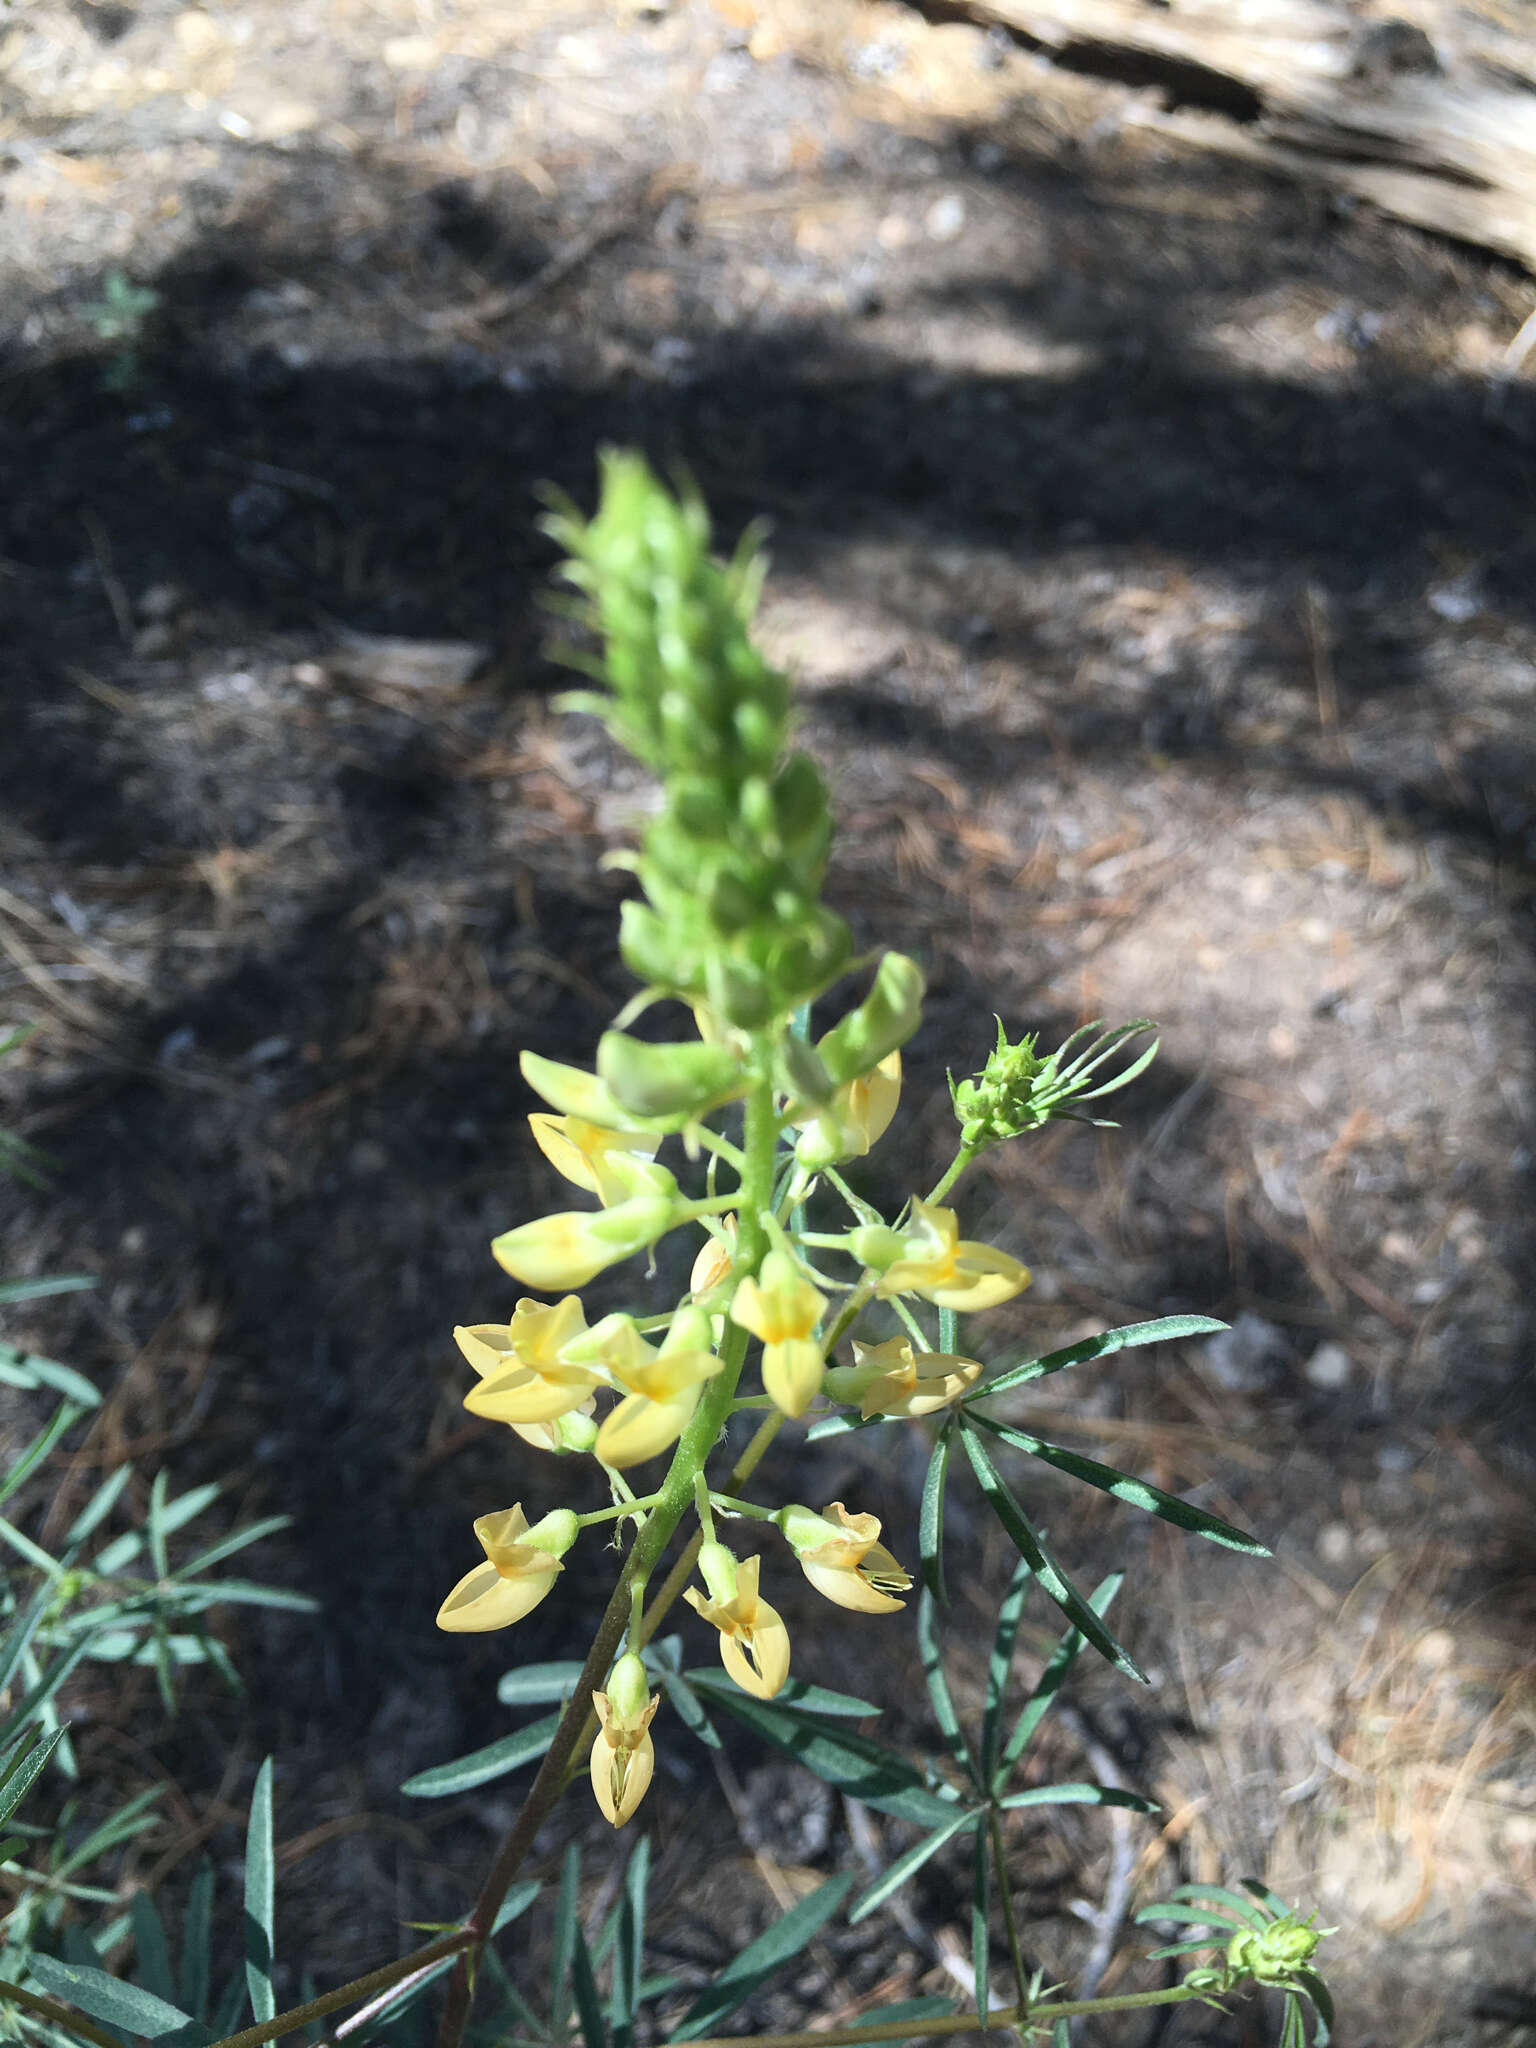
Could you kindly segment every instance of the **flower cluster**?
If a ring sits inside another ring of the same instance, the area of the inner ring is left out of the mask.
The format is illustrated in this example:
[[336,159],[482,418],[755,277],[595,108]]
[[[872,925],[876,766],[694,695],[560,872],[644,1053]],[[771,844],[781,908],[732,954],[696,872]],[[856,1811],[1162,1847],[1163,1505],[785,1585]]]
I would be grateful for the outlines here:
[[[783,1616],[762,1588],[775,1569],[771,1553],[738,1555],[721,1526],[747,1518],[772,1526],[811,1587],[845,1609],[870,1616],[898,1611],[913,1581],[881,1539],[881,1520],[844,1504],[764,1506],[716,1489],[706,1470],[733,1412],[760,1410],[759,1448],[782,1423],[840,1407],[861,1419],[930,1417],[969,1395],[984,1368],[953,1349],[953,1314],[993,1309],[1029,1286],[1029,1271],[1006,1251],[962,1236],[958,1214],[940,1199],[955,1174],[887,1222],[843,1184],[836,1168],[866,1155],[893,1123],[902,1090],[902,1052],[922,1021],[923,974],[896,951],[877,958],[863,996],[815,1038],[803,1029],[806,1006],[856,965],[845,925],[818,900],[831,829],[821,778],[805,756],[786,756],[788,688],[746,635],[762,565],[750,541],[728,567],[711,561],[703,507],[663,491],[638,457],[608,457],[600,513],[588,524],[567,510],[550,523],[573,557],[565,572],[587,597],[578,615],[602,635],[605,696],[578,699],[661,778],[663,803],[632,863],[643,896],[625,906],[621,948],[646,988],[597,1048],[595,1071],[524,1053],[522,1075],[546,1105],[528,1119],[537,1148],[586,1204],[525,1221],[493,1240],[495,1261],[525,1289],[506,1321],[459,1326],[453,1336],[475,1377],[463,1405],[556,1457],[591,1459],[608,1502],[587,1512],[561,1506],[530,1525],[519,1505],[474,1523],[484,1556],[443,1601],[438,1624],[453,1632],[497,1629],[519,1620],[550,1592],[581,1529],[616,1523],[628,1550],[621,1590],[631,1617],[621,1653],[594,1699],[591,1781],[600,1810],[617,1826],[634,1813],[652,1777],[655,1709],[643,1661],[645,1583],[687,1514],[697,1517],[697,1578],[685,1598],[716,1634],[724,1669],[746,1691],[768,1699],[786,1684],[792,1649]],[[580,1290],[683,1227],[702,1232],[686,1293],[662,1313],[612,1311],[589,1321]],[[631,1014],[666,998],[687,1004],[696,1035],[661,1043],[621,1028]],[[848,1229],[809,1230],[819,1191],[850,1204]],[[666,1458],[652,1491],[635,1491],[631,1473]],[[1011,1103],[1015,1061],[985,1099]],[[946,1344],[924,1335],[925,1304],[937,1309]]]

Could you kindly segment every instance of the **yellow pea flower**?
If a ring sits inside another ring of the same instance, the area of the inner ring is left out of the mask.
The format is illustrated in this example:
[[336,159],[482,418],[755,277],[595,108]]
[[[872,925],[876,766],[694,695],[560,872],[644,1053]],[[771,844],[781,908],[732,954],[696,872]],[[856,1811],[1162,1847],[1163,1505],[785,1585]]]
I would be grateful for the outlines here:
[[759,1278],[746,1277],[739,1285],[731,1303],[730,1318],[764,1342],[762,1373],[764,1387],[777,1408],[790,1417],[802,1416],[820,1389],[824,1365],[823,1351],[811,1338],[826,1306],[826,1297],[801,1275],[790,1256],[775,1249],[764,1257]]
[[734,1216],[727,1214],[723,1220],[724,1236],[709,1235],[697,1254],[690,1273],[689,1292],[696,1297],[707,1295],[728,1277],[736,1250],[737,1223]]
[[709,1319],[701,1309],[683,1308],[675,1316],[659,1352],[647,1345],[630,1318],[613,1315],[597,1326],[587,1342],[604,1339],[597,1351],[613,1381],[626,1395],[605,1418],[597,1434],[594,1452],[601,1462],[620,1470],[654,1456],[677,1440],[696,1409],[705,1381],[719,1372],[723,1361],[712,1350]]
[[1022,1292],[1031,1282],[1030,1272],[1021,1262],[994,1246],[958,1239],[958,1220],[953,1210],[913,1200],[911,1221],[902,1234],[902,1254],[886,1267],[876,1290],[881,1298],[917,1292],[940,1307],[971,1312],[995,1306]]
[[592,1451],[599,1426],[594,1419],[595,1401],[590,1394],[578,1408],[553,1420],[530,1424],[510,1424],[513,1433],[533,1447],[559,1454]]
[[[602,1270],[654,1244],[677,1220],[679,1200],[675,1179],[664,1169],[624,1153],[609,1154],[609,1169],[638,1181],[638,1190],[623,1202],[598,1212],[557,1212],[505,1232],[492,1241],[491,1252],[504,1269],[525,1284],[550,1293],[584,1286]],[[643,1181],[635,1170],[643,1168]]]
[[598,1806],[612,1826],[620,1827],[632,1817],[648,1790],[654,1771],[654,1745],[648,1729],[659,1704],[659,1695],[650,1695],[644,1666],[638,1655],[628,1652],[615,1666],[606,1691],[595,1691],[591,1699],[600,1724],[590,1755],[590,1778]]
[[951,1405],[980,1377],[984,1369],[980,1362],[952,1354],[915,1352],[910,1340],[899,1336],[877,1346],[853,1342],[855,1366],[829,1369],[824,1378],[824,1389],[833,1399],[859,1402],[864,1419],[880,1414],[916,1418]]
[[580,1301],[573,1294],[551,1306],[525,1298],[518,1302],[509,1325],[458,1326],[452,1334],[465,1358],[481,1377],[481,1384],[465,1396],[463,1405],[473,1413],[516,1425],[549,1423],[582,1407],[602,1377],[589,1366],[571,1363],[560,1355],[565,1347],[587,1331]]
[[869,1613],[897,1611],[905,1603],[894,1595],[910,1590],[912,1578],[878,1539],[882,1523],[873,1514],[850,1514],[841,1501],[834,1501],[819,1515],[798,1504],[780,1510],[774,1519],[790,1543],[808,1580],[825,1597],[844,1608]]
[[573,1115],[556,1115],[542,1112],[531,1114],[528,1119],[534,1138],[546,1158],[566,1179],[597,1196],[605,1208],[628,1200],[635,1190],[619,1174],[610,1155],[615,1153],[652,1159],[661,1141],[660,1135],[612,1130]]
[[555,1510],[530,1528],[519,1504],[507,1510],[478,1518],[473,1527],[487,1560],[467,1573],[446,1597],[436,1617],[437,1627],[449,1632],[478,1632],[498,1629],[520,1620],[545,1597],[563,1568],[560,1561],[579,1533],[578,1517],[570,1510]]
[[683,1595],[700,1615],[720,1632],[720,1654],[725,1670],[744,1690],[761,1698],[771,1698],[781,1689],[789,1673],[790,1644],[787,1630],[777,1610],[758,1595],[761,1558],[755,1556],[739,1562],[722,1544],[707,1541],[700,1550],[699,1567],[708,1588],[707,1595],[690,1586]]
[[842,1160],[865,1156],[889,1127],[899,1102],[902,1068],[899,1050],[886,1055],[873,1069],[838,1088],[829,1104],[806,1119],[796,1144],[796,1157],[801,1165],[813,1171]]

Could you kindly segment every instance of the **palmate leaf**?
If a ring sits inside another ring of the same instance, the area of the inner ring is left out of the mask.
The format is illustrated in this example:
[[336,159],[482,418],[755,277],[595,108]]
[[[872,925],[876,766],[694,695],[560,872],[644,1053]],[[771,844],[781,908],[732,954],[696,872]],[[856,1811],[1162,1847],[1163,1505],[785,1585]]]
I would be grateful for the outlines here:
[[671,2036],[673,2042],[689,2041],[715,2033],[721,2021],[730,2015],[786,1963],[799,1956],[842,1905],[854,1881],[850,1873],[832,1877],[741,1951],[700,1995]]
[[1149,1682],[1144,1672],[1062,1573],[1003,1480],[972,1427],[962,1426],[962,1441],[985,1497],[1023,1558],[1027,1561],[1041,1586],[1094,1648],[1126,1675],[1144,1684]]
[[781,1707],[778,1700],[763,1701],[727,1683],[709,1688],[706,1695],[771,1744],[797,1760],[826,1783],[886,1813],[933,1828],[949,1820],[957,1808],[956,1794],[933,1789],[925,1776],[894,1751],[810,1715]]
[[1020,1428],[972,1411],[969,1419],[1003,1441],[1049,1465],[1183,1529],[1232,1550],[1265,1558],[1272,1554],[1265,1545],[1233,1525],[1131,1475],[1045,1441]]
[[1119,1351],[1196,1335],[1217,1333],[1227,1327],[1223,1322],[1203,1315],[1176,1315],[1113,1329],[1007,1370],[973,1389],[972,1399],[980,1400],[1084,1362]]
[[554,1713],[488,1745],[451,1762],[417,1774],[400,1786],[403,1793],[413,1797],[443,1797],[467,1791],[500,1777],[547,1753],[561,1716]]

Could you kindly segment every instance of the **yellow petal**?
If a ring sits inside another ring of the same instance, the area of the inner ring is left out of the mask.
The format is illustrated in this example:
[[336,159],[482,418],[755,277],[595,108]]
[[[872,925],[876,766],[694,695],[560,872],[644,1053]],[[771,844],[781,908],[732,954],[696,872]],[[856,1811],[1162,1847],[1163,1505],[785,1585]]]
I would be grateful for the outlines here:
[[612,1130],[579,1117],[533,1113],[527,1120],[541,1150],[560,1174],[574,1184],[598,1196],[605,1206],[625,1200],[631,1190],[613,1170],[607,1155],[614,1151],[651,1158],[660,1144],[659,1135],[629,1133]]
[[846,1566],[836,1567],[818,1563],[812,1558],[802,1558],[801,1565],[806,1577],[819,1593],[834,1603],[852,1611],[874,1613],[897,1611],[903,1607],[903,1601],[880,1591],[866,1582],[855,1569]]
[[482,1632],[502,1628],[518,1621],[545,1597],[561,1568],[557,1560],[549,1558],[549,1572],[512,1579],[504,1578],[490,1562],[481,1563],[463,1577],[445,1599],[436,1617],[436,1625],[447,1632]]
[[620,1401],[599,1427],[594,1453],[600,1462],[620,1470],[655,1456],[675,1442],[691,1417],[699,1398],[699,1387],[691,1387],[671,1400],[656,1401],[635,1393]]
[[454,1340],[467,1361],[482,1378],[519,1362],[512,1340],[512,1333],[508,1326],[482,1325],[478,1326],[456,1326],[453,1331]]
[[593,1744],[589,1769],[594,1796],[605,1818],[616,1828],[625,1824],[637,1809],[650,1785],[654,1770],[654,1743],[649,1733],[644,1734],[634,1748],[611,1745],[606,1731],[601,1729]]
[[597,1382],[593,1372],[574,1367],[538,1372],[515,1366],[484,1379],[464,1396],[463,1405],[472,1413],[507,1423],[533,1423],[551,1421],[581,1406]]
[[734,1216],[726,1216],[725,1222],[726,1237],[709,1236],[697,1255],[690,1275],[689,1292],[696,1296],[707,1294],[728,1277],[734,1255],[736,1227]]
[[1031,1284],[1031,1273],[1020,1261],[996,1248],[977,1242],[966,1241],[958,1245],[952,1274],[940,1284],[918,1285],[918,1290],[939,1307],[972,1312],[993,1307],[1016,1296]]
[[758,1601],[753,1626],[747,1631],[720,1636],[720,1652],[724,1668],[742,1689],[760,1698],[771,1698],[781,1689],[788,1676],[790,1661],[790,1644],[787,1630],[777,1612],[768,1603]]
[[766,1344],[761,1368],[764,1387],[776,1407],[786,1416],[797,1418],[805,1413],[820,1391],[825,1361],[820,1346],[813,1340],[806,1338]]

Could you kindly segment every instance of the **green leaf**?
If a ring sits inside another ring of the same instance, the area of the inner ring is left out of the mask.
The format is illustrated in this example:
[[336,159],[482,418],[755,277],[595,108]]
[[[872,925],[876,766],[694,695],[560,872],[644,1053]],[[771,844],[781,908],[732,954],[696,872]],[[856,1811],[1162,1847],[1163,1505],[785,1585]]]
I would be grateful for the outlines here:
[[[836,1718],[864,1719],[879,1716],[883,1710],[877,1705],[860,1698],[792,1679],[787,1681],[774,1697],[772,1705],[804,1714],[816,1714]],[[727,1699],[746,1697],[730,1678],[717,1668],[704,1667],[682,1674],[693,1689]]]
[[722,1748],[721,1740],[705,1713],[695,1690],[680,1673],[663,1668],[659,1673],[659,1680],[668,1700],[687,1729],[706,1746],[717,1750]]
[[211,1864],[205,1857],[200,1863],[190,1886],[181,1939],[180,2002],[199,2020],[206,2019],[211,1975],[211,1935],[214,1876]]
[[275,2016],[276,2006],[271,1974],[274,1955],[275,1872],[272,1801],[272,1759],[269,1755],[260,1766],[253,1789],[247,1833],[244,1896],[246,1976],[254,2023],[259,2025]]
[[130,1916],[133,1928],[136,1960],[136,1974],[146,1989],[169,2004],[174,2002],[176,1991],[165,1927],[155,1903],[145,1891],[135,1891],[130,1901]]
[[74,1845],[57,1865],[56,1875],[66,1877],[87,1866],[110,1850],[156,1824],[157,1817],[151,1810],[162,1794],[162,1787],[157,1785],[146,1788],[126,1801],[121,1807]]
[[167,1473],[163,1467],[155,1476],[152,1484],[147,1513],[147,1534],[155,1577],[162,1582],[169,1577],[170,1570],[164,1522]]
[[0,1726],[0,1746],[7,1744],[46,1707],[89,1649],[91,1639],[87,1634],[45,1669]]
[[[946,1843],[963,1830],[977,1826],[984,1816],[976,1809],[960,1809],[946,1822],[904,1852],[887,1869],[859,1898],[849,1912],[850,1925],[855,1923],[873,1911],[906,1882]],[[892,2017],[882,2009],[882,2018]]]
[[936,1631],[936,1602],[925,1586],[920,1594],[917,1621],[917,1636],[922,1670],[939,1730],[951,1754],[981,1791],[981,1781],[954,1707],[943,1668]]
[[207,1483],[191,1489],[186,1494],[164,1504],[161,1513],[161,1528],[167,1537],[175,1533],[201,1513],[219,1497],[221,1490],[217,1484]]
[[983,1723],[981,1767],[984,1781],[992,1782],[997,1765],[1002,1713],[1011,1672],[1014,1648],[1033,1575],[1027,1560],[1019,1557],[999,1611],[997,1627],[989,1657]]
[[240,1579],[224,1579],[203,1583],[193,1583],[178,1579],[170,1582],[175,1592],[166,1594],[167,1604],[181,1615],[193,1615],[222,1604],[256,1605],[297,1613],[314,1613],[320,1611],[320,1603],[312,1596],[288,1589]]
[[1089,1360],[1122,1350],[1196,1335],[1216,1333],[1228,1327],[1217,1319],[1199,1315],[1175,1315],[1111,1330],[1005,1371],[995,1379],[984,1382],[972,1390],[971,1401],[985,1398]]
[[7,1694],[11,1679],[26,1653],[30,1642],[43,1615],[53,1602],[55,1590],[50,1581],[39,1587],[25,1610],[12,1623],[4,1638],[0,1640],[0,1698]]
[[1287,1919],[1291,1910],[1275,1892],[1257,1879],[1246,1877],[1239,1880],[1244,1890],[1265,1906],[1278,1919]]
[[98,1284],[96,1276],[81,1274],[24,1278],[0,1282],[0,1307],[93,1288]]
[[1233,1550],[1264,1558],[1272,1554],[1264,1544],[1227,1522],[1131,1475],[1044,1441],[1023,1430],[976,1412],[970,1419],[1014,1447],[1066,1473],[1181,1528]]
[[825,1782],[882,1811],[927,1826],[939,1825],[955,1812],[956,1795],[932,1790],[922,1775],[895,1752],[859,1736],[835,1730],[824,1723],[736,1690],[733,1695],[723,1688],[712,1695],[721,1706],[778,1749],[798,1760]]
[[554,1713],[453,1762],[421,1772],[402,1784],[401,1791],[411,1797],[442,1797],[474,1789],[544,1755],[552,1741],[561,1716]]
[[808,1427],[805,1433],[805,1442],[817,1442],[848,1433],[876,1428],[888,1423],[893,1419],[883,1414],[865,1418],[848,1411],[841,1411],[820,1419]]
[[291,1526],[293,1518],[287,1515],[275,1515],[260,1520],[246,1527],[235,1530],[206,1548],[179,1569],[176,1577],[183,1579],[205,1572],[228,1557],[269,1536]]
[[579,1844],[573,1842],[567,1847],[563,1860],[552,1940],[550,1980],[551,2040],[563,2042],[570,2014],[571,1985],[570,1980],[575,1933],[579,1924],[581,1857]]
[[1315,2048],[1327,2048],[1332,2039],[1335,2014],[1331,1993],[1323,1978],[1314,1970],[1302,1969],[1294,1973],[1296,1983],[1313,2004],[1316,2014],[1313,2038]]
[[1015,1810],[1037,1806],[1067,1804],[1121,1807],[1146,1813],[1155,1813],[1162,1810],[1158,1803],[1126,1790],[1085,1782],[1064,1782],[1029,1789],[1001,1798],[998,1803],[1002,1809]]
[[62,1726],[37,1742],[21,1756],[6,1761],[5,1768],[0,1771],[0,1826],[8,1821],[44,1768],[65,1732]]
[[497,1684],[496,1697],[501,1704],[511,1706],[562,1703],[570,1696],[583,1667],[577,1659],[564,1661],[532,1664],[505,1673]]
[[592,1961],[581,1927],[577,1921],[573,1931],[572,1976],[576,2008],[585,2048],[609,2048],[607,2032],[603,2017]]
[[106,1518],[133,1474],[131,1464],[122,1464],[103,1481],[85,1507],[75,1519],[66,1534],[66,1546],[71,1548],[85,1541]]
[[642,1972],[642,1955],[645,1931],[650,1851],[649,1837],[642,1835],[636,1844],[625,1871],[621,1895],[610,1992],[610,2021],[614,2048],[631,2048]]
[[1062,1573],[996,1469],[972,1428],[962,1427],[962,1441],[984,1495],[1021,1555],[1027,1560],[1041,1586],[1093,1646],[1120,1671],[1144,1684],[1149,1682],[1141,1669]]
[[839,1909],[853,1884],[852,1874],[841,1874],[826,1881],[739,1953],[698,1998],[670,2037],[675,2042],[689,2041],[717,2032],[719,2023],[742,2004],[782,1966],[800,1954]]
[[975,2007],[984,2024],[990,2009],[990,1856],[987,1832],[978,1830],[974,1845],[971,1911],[971,1948]]
[[952,1425],[947,1421],[935,1441],[925,1476],[919,1515],[919,1549],[922,1578],[931,1595],[942,1605],[948,1605],[943,1572],[943,1530],[945,1495],[952,1444]]
[[72,2003],[90,2017],[108,2026],[151,2041],[179,2035],[187,2043],[209,2043],[214,2036],[177,2006],[91,1966],[33,1953],[28,1960],[29,1975],[45,1993]]
[[[0,1486],[0,1502],[8,1499],[46,1458],[60,1438],[84,1411],[81,1405],[66,1400],[61,1402],[47,1424],[11,1464]],[[22,1546],[28,1542],[7,1525],[8,1540],[34,1563],[40,1558],[47,1560],[41,1568],[54,1569],[54,1561],[34,1545]]]
[[[1074,1628],[1060,1640],[1023,1708],[1005,1750],[993,1782],[998,1790],[1019,1758],[1033,1738],[1085,1643],[1085,1637]],[[1089,1605],[1100,1618],[1107,1612],[1123,1583],[1124,1573],[1115,1572],[1107,1576],[1089,1596]]]
[[[1204,1884],[1192,1883],[1179,1886],[1172,1895],[1172,1903],[1178,1905],[1206,1903],[1233,1915],[1247,1928],[1262,1931],[1268,1924],[1267,1918],[1250,1902],[1227,1888]],[[1169,1918],[1168,1908],[1162,1908],[1157,1917]]]

